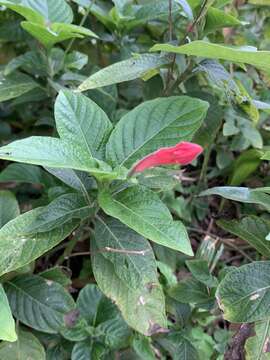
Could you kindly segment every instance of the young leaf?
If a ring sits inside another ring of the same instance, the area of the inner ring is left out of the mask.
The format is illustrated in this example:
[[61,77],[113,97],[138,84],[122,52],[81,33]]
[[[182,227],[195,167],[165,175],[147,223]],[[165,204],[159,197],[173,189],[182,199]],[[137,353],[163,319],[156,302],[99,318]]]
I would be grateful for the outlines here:
[[90,30],[80,26],[70,24],[58,23],[52,23],[48,28],[46,25],[28,21],[23,21],[21,24],[22,27],[34,37],[40,41],[43,45],[49,49],[53,47],[53,45],[59,42],[73,38],[82,38],[85,36],[89,36],[97,38],[99,37],[96,34]]
[[184,96],[178,97],[160,98],[145,102],[123,116],[113,131],[109,139],[107,146],[107,159],[115,166],[119,165],[129,167],[138,160],[161,147],[173,146],[182,141],[189,141],[200,126],[202,121],[206,114],[209,104],[201,100]]
[[209,292],[207,288],[202,282],[195,279],[195,278],[190,277],[183,280],[169,290],[169,295],[174,299],[182,303],[189,303],[193,304],[202,305],[208,304],[213,302],[213,297]]
[[[107,298],[103,295],[96,285],[92,284],[89,284],[82,289],[77,300],[77,307],[81,315],[87,322],[89,326],[93,327],[93,331],[97,337],[100,333],[99,340],[101,341],[111,348],[118,348],[125,347],[128,341],[130,334],[130,330],[126,322],[125,322],[115,304],[114,304]],[[91,309],[89,306],[91,303]]]
[[157,282],[151,283],[137,289],[131,289],[128,283],[121,280],[117,275],[114,269],[114,264],[109,260],[107,260],[99,250],[95,241],[91,241],[92,263],[95,278],[100,289],[110,298],[115,302],[128,324],[142,334],[149,336],[155,333],[163,332],[166,325],[166,319],[164,311],[164,295],[160,286]]
[[218,283],[217,279],[210,273],[207,261],[205,260],[199,259],[195,259],[193,260],[188,260],[187,259],[186,264],[191,273],[195,278],[196,279],[201,282],[208,287],[215,287],[219,284]]
[[151,70],[156,69],[163,65],[168,64],[171,60],[167,57],[163,57],[151,54],[146,53],[135,56],[129,59],[118,62],[111,65],[95,73],[88,78],[79,86],[78,91],[85,91],[89,89],[93,89],[114,84],[123,82],[133,80],[137,78],[142,78],[145,74]]
[[0,347],[0,358],[7,360],[26,360],[30,359],[39,360],[45,360],[46,358],[45,350],[39,340],[30,332],[19,330],[18,336],[18,340],[14,343],[6,342],[1,342]]
[[105,155],[105,144],[112,128],[112,126],[105,112],[90,99],[83,95],[79,94],[75,94],[71,91],[65,90],[60,92],[56,100],[55,107],[55,117],[59,136],[69,142],[74,146],[76,146],[86,153],[89,153],[89,157],[100,159],[104,159]]
[[270,300],[270,262],[266,261],[260,261],[241,266],[241,267],[229,272],[221,282],[216,295],[220,306],[224,313],[224,318],[229,321],[238,323],[247,322],[252,322],[266,319],[270,314],[269,304]]
[[39,331],[54,334],[58,332],[66,326],[65,322],[65,318],[71,311],[75,309],[75,304],[71,296],[60,284],[36,275],[21,275],[10,281],[7,281],[4,285],[13,315],[21,322]]
[[206,21],[206,23],[204,29],[204,33],[206,34],[225,27],[233,27],[241,25],[243,25],[246,23],[243,23],[235,17],[221,10],[214,7],[210,7],[207,12]]
[[184,45],[178,47],[173,45],[167,44],[158,44],[153,46],[150,51],[159,51],[176,53],[185,54],[191,56],[195,56],[208,58],[215,59],[227,60],[236,63],[244,63],[252,65],[258,68],[266,71],[270,71],[270,51],[257,51],[257,49],[253,47],[235,47],[216,44],[200,40],[197,40]]
[[157,243],[182,252],[188,255],[194,255],[191,247],[185,227],[180,221],[174,221],[168,209],[159,198],[157,194],[146,188],[141,186],[134,186],[117,193],[115,196],[107,192],[100,192],[99,197],[99,203],[102,208],[107,214],[116,218],[143,236]]
[[38,87],[39,85],[28,76],[19,72],[17,72],[7,76],[4,76],[0,71],[0,102],[6,101],[20,96]]
[[15,324],[10,308],[7,297],[4,290],[2,285],[0,283],[0,310],[1,308],[0,315],[0,321],[1,325],[0,330],[0,339],[6,341],[13,342],[17,340],[17,335],[15,329]]
[[252,246],[260,253],[270,259],[270,242],[266,240],[266,238],[270,231],[270,222],[267,220],[257,216],[249,216],[244,218],[240,221],[235,220],[229,221],[224,220],[220,220],[217,222],[218,226],[248,242]]
[[18,216],[19,216],[20,212],[19,206],[15,196],[10,192],[5,190],[1,190],[0,193],[0,228],[4,226],[7,223]]

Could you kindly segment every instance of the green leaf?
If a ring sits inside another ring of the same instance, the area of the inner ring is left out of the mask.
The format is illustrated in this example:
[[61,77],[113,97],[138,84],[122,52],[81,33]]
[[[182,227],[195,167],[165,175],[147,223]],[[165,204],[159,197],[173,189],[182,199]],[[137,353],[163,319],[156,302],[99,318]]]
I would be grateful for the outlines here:
[[144,75],[150,71],[158,68],[163,65],[168,64],[171,60],[167,57],[163,57],[151,54],[142,54],[133,56],[132,58],[115,63],[95,73],[88,78],[79,86],[78,91],[85,91],[89,89],[93,89],[114,84],[132,80],[144,77]]
[[106,350],[102,344],[90,342],[88,339],[87,341],[81,342],[76,343],[74,347],[73,348],[72,353],[71,360],[103,360],[106,352]]
[[168,146],[173,146],[184,140],[191,140],[195,132],[199,128],[208,108],[208,103],[201,100],[184,96],[178,97],[160,98],[145,102],[138,106],[127,114],[123,116],[116,126],[111,135],[107,147],[107,159],[115,166],[117,165],[129,167],[138,160],[161,147]]
[[186,14],[189,19],[192,20],[194,19],[193,14],[192,9],[188,1],[186,0],[174,0],[175,2],[181,6],[183,10]]
[[29,359],[38,360],[45,360],[46,358],[45,351],[43,347],[39,341],[32,333],[20,330],[19,329],[18,340],[12,343],[8,342],[2,342],[0,345],[0,359],[11,360],[31,360]]
[[262,154],[261,159],[264,160],[270,160],[270,150],[265,149],[265,150],[262,151]]
[[245,344],[245,350],[246,360],[269,360],[269,353],[268,349],[269,349],[270,326],[270,320],[265,320],[267,321],[263,321],[255,323],[255,335],[252,336],[248,338]]
[[43,232],[47,233],[72,221],[73,220],[82,221],[88,217],[92,216],[96,210],[90,204],[86,203],[86,200],[81,196],[77,194],[65,194],[57,198],[48,205],[42,208],[42,212],[40,214],[36,214],[36,216],[33,220],[32,223],[28,223],[28,226],[26,230],[26,234],[30,234],[41,233]]
[[178,47],[173,45],[167,44],[158,44],[153,46],[150,51],[160,51],[176,53],[185,54],[191,56],[195,56],[208,58],[215,59],[227,60],[231,62],[238,63],[244,63],[252,65],[258,68],[266,71],[270,71],[270,51],[258,51],[253,47],[235,47],[216,44],[200,40],[198,40]]
[[48,48],[52,48],[54,44],[73,38],[82,38],[85,36],[89,36],[97,38],[99,37],[96,34],[90,30],[83,27],[70,24],[58,23],[53,23],[48,26],[40,24],[34,22],[24,21],[21,24],[22,27],[34,37],[40,41],[44,46]]
[[201,305],[207,304],[213,301],[213,297],[209,293],[207,288],[202,282],[197,280],[191,277],[180,282],[169,290],[169,295],[174,299],[182,303],[190,303],[194,304]]
[[23,5],[33,9],[34,10],[39,13],[43,16],[46,22],[50,22],[52,23],[56,22],[63,23],[71,23],[73,19],[73,15],[72,10],[65,0],[34,0],[36,1],[28,0],[19,0]]
[[171,172],[164,168],[150,168],[152,169],[147,169],[142,173],[137,176],[138,183],[151,189],[153,189],[161,191],[169,191],[176,187],[179,183],[177,176],[180,173],[176,171],[177,172],[171,171]]
[[75,304],[71,296],[60,284],[36,275],[21,275],[10,281],[7,281],[4,285],[13,315],[21,322],[30,327],[40,331],[53,334],[57,333],[66,326],[65,317],[75,308]]
[[229,321],[238,323],[247,322],[251,322],[263,320],[270,316],[270,310],[269,306],[270,298],[270,262],[264,261],[259,262],[254,262],[250,264],[244,265],[228,273],[221,282],[216,295],[220,306],[224,313],[224,318]]
[[104,163],[90,157],[88,153],[75,146],[71,142],[68,143],[57,138],[34,136],[21,140],[15,141],[10,144],[0,148],[0,158],[3,159],[48,167],[65,168],[69,169],[72,168],[77,170],[88,171],[94,174],[105,175],[110,173],[110,167]]
[[180,221],[174,221],[168,209],[159,198],[157,194],[146,188],[141,186],[133,186],[122,191],[113,196],[109,193],[104,192],[100,192],[99,197],[99,203],[102,208],[107,214],[116,218],[143,236],[159,244],[182,252],[188,255],[193,255],[193,253],[185,227]]
[[[59,179],[65,184],[74,189],[83,193],[85,197],[85,199],[89,199],[88,191],[91,189],[96,188],[96,181],[85,172],[79,171],[75,171],[71,169],[65,169],[51,168],[45,167],[45,168],[49,173],[53,175]],[[1,173],[0,175],[0,180],[1,178]]]
[[[128,339],[130,335],[130,330],[127,325],[116,306],[107,298],[103,295],[96,285],[92,284],[89,284],[82,289],[77,300],[77,306],[81,316],[83,317],[92,328],[94,336],[101,342],[105,344],[112,349],[117,348],[126,347]],[[92,307],[88,307],[90,303]]]
[[255,149],[250,149],[246,151],[241,153],[239,157],[234,161],[233,166],[233,171],[231,175],[229,180],[229,184],[233,186],[237,186],[241,184],[243,182],[253,173],[254,173],[260,164],[262,160],[261,159],[261,152]]
[[152,249],[151,248],[146,240],[135,232],[113,218],[107,218],[103,219],[99,218],[96,222],[95,231],[95,236],[97,245],[100,250],[109,248],[113,251],[114,249],[120,252],[104,252],[103,256],[113,263],[117,276],[131,288],[136,289],[146,286],[147,283],[154,282],[158,282],[157,275],[156,265]]
[[218,195],[228,199],[245,203],[249,203],[261,205],[269,211],[270,211],[270,197],[267,193],[268,191],[264,188],[251,189],[244,187],[222,186],[224,187],[214,187],[200,193],[200,196]]
[[88,63],[88,55],[85,54],[78,51],[72,51],[72,52],[67,54],[64,60],[65,62],[65,66],[67,69],[71,69],[80,70]]
[[204,33],[208,34],[206,33],[212,32],[218,29],[226,27],[233,27],[245,24],[233,16],[221,10],[214,7],[210,7],[208,10],[206,18],[206,23],[204,29]]
[[4,73],[5,76],[9,75],[19,68],[21,68],[29,73],[36,75],[47,76],[47,60],[42,52],[38,51],[29,51],[19,56],[14,58],[5,66]]
[[248,242],[252,246],[261,254],[269,258],[270,256],[270,242],[266,240],[266,238],[270,231],[270,222],[265,219],[261,217],[253,216],[249,216],[244,218],[240,221],[235,220],[229,221],[224,220],[220,220],[217,222],[218,226]]
[[111,9],[111,5],[110,4],[106,2],[102,2],[94,3],[93,1],[89,0],[73,0],[74,2],[83,7],[87,10],[90,9],[90,13],[102,23],[106,27],[110,30],[114,29],[115,25],[110,13]]
[[11,220],[19,216],[20,212],[19,206],[15,196],[10,191],[2,190],[0,192],[0,228],[2,227]]
[[[26,7],[23,2],[24,0],[15,1],[16,0],[0,0],[0,5],[3,5],[8,8],[16,12],[22,16],[29,21],[32,21],[40,24],[44,23],[44,19],[42,15],[38,12],[32,8],[26,5]],[[30,0],[25,0],[25,3],[26,2]]]
[[0,283],[0,309],[1,307],[0,316],[0,324],[1,322],[0,331],[0,339],[3,340],[11,342],[15,342],[17,339],[17,335],[15,329],[15,324],[10,308],[7,297],[4,290],[2,285]]
[[269,6],[270,4],[270,0],[248,0],[248,3],[252,4],[259,5]]
[[0,174],[0,182],[10,182],[23,183],[40,184],[44,186],[50,186],[54,185],[54,183],[49,175],[38,166],[23,164],[13,163],[7,166]]
[[[19,216],[5,225],[0,231],[0,276],[28,264],[55,246],[67,237],[80,223],[82,219],[70,219],[69,221],[62,224],[58,223],[58,227],[54,227],[51,231],[46,231],[45,223],[48,221],[43,215],[48,212],[47,207],[40,207]],[[35,226],[36,219],[39,219],[39,224],[44,225],[43,232],[39,232],[39,228]],[[57,199],[49,205],[53,210],[53,204],[59,204],[59,199]],[[56,217],[51,223],[51,228],[57,219],[57,214]],[[80,210],[76,209],[77,214],[79,217]],[[44,218],[45,224],[40,220]],[[28,233],[31,228],[32,233]],[[51,216],[55,216],[55,214],[51,214]],[[58,206],[54,209],[56,210]]]
[[106,114],[95,102],[83,95],[79,94],[74,94],[72,91],[64,90],[57,97],[55,105],[55,117],[59,136],[86,153],[91,157],[100,159],[104,159],[105,155],[105,145],[110,133],[112,129],[112,126]]
[[[99,287],[107,296],[113,300],[120,310],[123,316],[130,326],[145,335],[150,335],[164,330],[166,323],[166,319],[164,309],[164,296],[160,286],[155,278],[153,283],[144,283],[136,289],[132,288],[127,282],[119,278],[115,270],[114,263],[109,260],[100,252],[95,241],[91,241],[92,261],[93,270],[95,278]],[[102,234],[97,234],[99,241],[99,236]],[[124,267],[122,271],[127,271]]]
[[[117,298],[116,303],[119,307],[127,323],[139,331],[145,333],[149,326],[149,320],[153,315],[157,306],[161,316],[165,317],[165,304],[161,288],[158,282],[157,272],[155,260],[153,252],[148,242],[142,237],[116,220],[111,218],[107,218],[103,219],[99,218],[96,222],[95,233],[96,246],[97,246],[105,260],[109,261],[113,267],[113,271],[123,286],[119,286],[119,293],[112,296],[111,290],[103,287],[103,279],[100,286],[106,295],[115,300],[115,295]],[[153,305],[156,307],[151,311],[138,305],[135,318],[134,312],[130,311],[129,305],[125,303],[127,295],[126,292],[128,290],[129,301],[133,303],[139,302],[140,296],[146,303],[148,298],[147,289],[150,285],[157,290],[152,295]],[[124,294],[120,291],[125,289]]]
[[[89,325],[95,326],[97,320],[97,323],[101,321],[99,319],[97,316],[101,302],[104,301],[105,297],[104,296],[95,284],[88,284],[80,291],[79,296],[77,302],[77,306],[80,311],[80,315],[85,319],[86,319]],[[91,307],[89,307],[89,304],[91,304]],[[103,314],[99,313],[99,316]]]
[[156,357],[153,349],[151,346],[151,340],[147,337],[136,334],[132,342],[132,347],[140,359],[149,360],[156,360]]
[[17,72],[7,76],[4,76],[0,71],[0,102],[6,101],[20,96],[40,86],[37,83],[32,80],[32,78],[24,74]]
[[28,0],[2,0],[0,3],[13,10],[17,12],[28,20],[39,23],[49,23],[56,22],[71,23],[73,19],[73,15],[72,11],[70,7],[65,0],[34,0],[36,1]]
[[51,280],[58,283],[64,287],[68,287],[71,286],[72,282],[70,278],[71,277],[71,273],[69,273],[67,268],[58,266],[56,266],[51,268],[50,268],[38,274],[40,276],[48,280]]
[[189,270],[196,280],[200,281],[201,282],[208,287],[215,287],[219,284],[218,283],[217,279],[212,275],[211,274],[206,260],[199,259],[195,259],[193,260],[188,260],[187,259],[186,264]]
[[[164,2],[163,0],[147,1],[147,4],[135,5],[129,7],[127,13],[122,14],[127,16],[124,18],[120,19],[120,25],[128,30],[130,30],[138,26],[141,26],[152,20],[157,19],[167,19],[169,10],[168,2]],[[172,5],[172,14],[176,14],[179,10],[179,9],[174,2]]]
[[[68,125],[63,117],[63,112],[59,111],[59,103],[55,105],[57,106],[56,116],[56,124],[60,134],[63,136],[63,140],[57,138],[36,136],[16,141],[6,146],[0,148],[0,158],[20,162],[58,168],[72,168],[77,170],[88,171],[99,176],[112,176],[110,166],[103,162],[93,158],[88,150],[89,144],[94,147],[97,153],[101,149],[96,149],[97,146],[101,147],[101,140],[93,139],[88,141],[89,131],[89,124],[93,124],[92,120],[87,118],[88,122],[82,125],[78,116],[73,113],[73,107],[69,108],[69,118],[73,123]],[[95,106],[95,113],[100,121],[94,122],[95,125],[99,124],[99,132],[96,132],[96,136],[107,134],[110,125],[105,114]],[[85,99],[83,95],[77,95],[73,98],[69,92],[68,94],[74,101],[75,106],[77,100],[83,107],[84,111],[86,111]],[[59,94],[61,100],[68,92],[62,93]],[[79,122],[76,129],[76,119]],[[92,103],[89,99],[89,103],[92,107]],[[102,122],[107,121],[104,126]],[[81,147],[83,143],[85,148]],[[80,107],[75,111],[79,111]]]
[[194,134],[193,142],[198,144],[205,148],[207,148],[212,144],[216,137],[223,120],[224,116],[224,112],[222,108],[219,104],[217,98],[208,93],[204,92],[192,92],[190,95],[208,102],[210,106],[209,107],[205,118],[202,124],[198,131]]
[[188,338],[185,337],[183,333],[179,332],[172,333],[165,337],[158,340],[159,344],[166,350],[167,350],[172,357],[173,360],[197,360],[199,359],[199,355],[196,349],[191,343]]

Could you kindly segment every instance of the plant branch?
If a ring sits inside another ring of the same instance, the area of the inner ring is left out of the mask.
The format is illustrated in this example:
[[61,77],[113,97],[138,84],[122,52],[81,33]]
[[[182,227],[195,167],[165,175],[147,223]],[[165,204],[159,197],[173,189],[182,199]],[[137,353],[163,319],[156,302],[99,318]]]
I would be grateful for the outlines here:
[[[79,24],[79,26],[83,26],[90,12],[91,8],[95,1],[95,0],[88,6],[88,7]],[[73,45],[76,38],[72,38],[67,47],[65,50],[64,56],[69,52]]]

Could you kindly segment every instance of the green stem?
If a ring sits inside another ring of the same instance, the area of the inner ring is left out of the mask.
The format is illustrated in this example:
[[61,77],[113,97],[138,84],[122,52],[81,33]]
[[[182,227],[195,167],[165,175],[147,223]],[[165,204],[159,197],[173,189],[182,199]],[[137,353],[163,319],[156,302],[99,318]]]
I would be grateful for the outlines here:
[[[79,26],[83,26],[90,12],[91,8],[95,1],[93,1],[89,6],[86,11],[79,24]],[[67,47],[64,54],[65,55],[69,52],[73,45],[76,38],[72,38]]]
[[209,146],[206,151],[204,157],[202,168],[199,179],[199,183],[206,183],[206,180],[208,165],[211,153],[211,146]]

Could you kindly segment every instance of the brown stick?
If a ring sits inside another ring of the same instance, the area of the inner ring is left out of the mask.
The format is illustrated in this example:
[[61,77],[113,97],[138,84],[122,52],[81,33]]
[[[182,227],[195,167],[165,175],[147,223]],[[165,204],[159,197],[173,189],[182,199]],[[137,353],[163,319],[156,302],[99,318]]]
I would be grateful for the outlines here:
[[224,360],[244,360],[245,358],[245,352],[244,348],[246,340],[252,335],[253,328],[252,324],[242,324],[237,332],[232,339],[229,349],[226,352],[224,356]]

